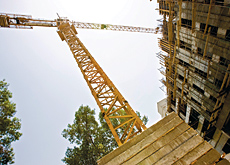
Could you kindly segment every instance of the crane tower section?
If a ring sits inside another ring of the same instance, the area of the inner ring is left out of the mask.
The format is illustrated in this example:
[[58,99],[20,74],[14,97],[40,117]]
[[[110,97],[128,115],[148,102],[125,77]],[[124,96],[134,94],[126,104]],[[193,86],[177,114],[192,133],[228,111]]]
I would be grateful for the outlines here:
[[[119,146],[120,146],[132,137],[146,129],[145,125],[143,123],[131,107],[112,82],[99,65],[76,35],[77,32],[73,24],[71,25],[67,20],[60,23],[58,27],[58,33],[61,39],[66,41],[80,69],[92,93],[109,127],[112,132],[115,139]],[[111,121],[111,119],[116,121],[117,124],[115,126]]]
[[130,139],[141,132],[146,129],[146,127],[131,107],[112,82],[86,48],[76,35],[77,35],[76,28],[91,29],[98,29],[120,31],[138,32],[149,33],[157,33],[159,29],[127,26],[106,24],[101,24],[78,22],[70,21],[66,18],[59,18],[55,20],[33,19],[31,15],[8,14],[4,13],[0,13],[0,27],[9,28],[16,28],[31,29],[35,26],[50,27],[57,27],[58,29],[57,33],[58,33],[62,41],[66,41],[91,91],[101,111],[103,116],[107,123],[115,139],[119,146],[125,143]]

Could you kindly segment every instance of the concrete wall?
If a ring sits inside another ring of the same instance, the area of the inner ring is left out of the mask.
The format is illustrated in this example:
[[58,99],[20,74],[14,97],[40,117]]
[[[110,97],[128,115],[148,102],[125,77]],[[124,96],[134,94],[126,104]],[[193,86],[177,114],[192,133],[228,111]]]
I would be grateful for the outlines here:
[[167,114],[167,98],[162,99],[161,101],[157,102],[158,113],[162,116],[160,117],[164,118]]

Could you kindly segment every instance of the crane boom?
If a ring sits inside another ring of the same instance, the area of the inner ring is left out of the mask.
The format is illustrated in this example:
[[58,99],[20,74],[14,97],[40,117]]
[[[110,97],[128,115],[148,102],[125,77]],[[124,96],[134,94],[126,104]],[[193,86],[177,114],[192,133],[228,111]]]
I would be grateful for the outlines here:
[[156,30],[152,28],[137,27],[129,26],[118,25],[104,24],[91,23],[77,22],[72,22],[72,23],[76,28],[91,29],[100,29],[105,30],[122,31],[135,32],[152,33],[156,33]]
[[34,27],[32,26],[52,27],[57,27],[60,22],[61,21],[66,20],[76,27],[74,28],[89,29],[99,29],[104,30],[123,31],[135,32],[152,33],[157,33],[158,31],[158,29],[148,28],[141,27],[127,26],[120,25],[104,24],[92,23],[80,22],[70,21],[66,18],[52,20],[38,19],[33,19],[31,15],[24,15],[14,14],[0,13],[0,27],[11,28],[16,28],[31,29]]
[[[119,26],[117,25],[106,25],[106,27],[102,24],[94,24],[94,25],[86,23],[83,24],[81,23],[72,22],[65,18],[60,18],[54,21],[34,19],[30,16],[25,15],[5,14],[0,14],[0,27],[19,28],[29,28],[33,26],[57,27],[58,29],[57,33],[58,33],[62,41],[66,41],[81,71],[85,80],[90,89],[92,94],[96,101],[101,111],[103,116],[107,123],[119,147],[120,146],[125,143],[134,136],[142,132],[147,128],[131,107],[130,105],[115,86],[96,61],[83,44],[77,36],[77,32],[75,27],[97,29],[103,26],[107,29],[112,30],[119,30],[128,31],[126,26],[122,28],[120,27],[115,28],[114,26]],[[116,122],[111,122],[111,120],[116,120]]]
[[[91,91],[91,92],[95,99],[114,137],[119,146],[126,142],[130,138],[146,129],[145,125],[143,123],[131,107],[115,86],[96,61],[76,35],[77,33],[73,28],[68,21],[63,21],[58,28],[58,34],[60,35],[61,39],[66,41],[80,69]],[[114,126],[110,119],[117,119],[117,124]],[[120,134],[120,129],[124,129],[124,133]]]

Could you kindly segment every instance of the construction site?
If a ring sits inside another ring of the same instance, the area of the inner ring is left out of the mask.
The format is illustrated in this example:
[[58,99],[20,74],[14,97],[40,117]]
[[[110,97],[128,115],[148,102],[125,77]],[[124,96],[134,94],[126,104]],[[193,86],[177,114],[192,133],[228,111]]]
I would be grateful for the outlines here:
[[193,128],[220,153],[224,153],[228,154],[230,151],[230,118],[229,109],[230,105],[229,86],[230,79],[229,75],[230,65],[230,20],[229,1],[179,1],[167,3],[164,1],[159,1],[159,14],[163,15],[162,24],[163,37],[159,39],[159,45],[163,51],[157,54],[162,66],[159,70],[164,76],[161,81],[166,88],[167,96],[167,107],[166,114],[173,112],[177,114],[187,123]]
[[[160,52],[156,54],[162,67],[158,69],[163,76],[161,80],[163,87],[159,87],[168,95],[166,99],[162,100],[158,109],[163,118],[162,120],[148,129],[137,137],[115,151],[98,161],[99,164],[230,164],[226,159],[218,159],[230,153],[230,98],[229,94],[230,72],[230,16],[229,1],[219,0],[214,1],[196,0],[187,1],[179,0],[175,1],[165,0],[158,0],[159,8],[159,14],[162,15],[162,19],[158,20],[161,24],[161,28],[162,36],[159,41]],[[166,129],[171,121],[166,121],[176,114],[179,116],[172,119],[179,122],[179,123]],[[182,134],[177,134],[176,130],[187,122],[186,127]],[[194,135],[188,135],[189,139],[180,139],[194,129]],[[195,139],[199,137],[200,141]],[[179,120],[183,123],[182,125]]]
[[[4,28],[31,29],[35,26],[50,27],[55,27],[61,40],[66,42],[92,94],[119,147],[99,160],[97,164],[157,164],[161,165],[166,164],[214,164],[221,165],[230,164],[230,97],[229,93],[230,89],[230,0],[158,0],[158,8],[156,9],[162,17],[159,21],[160,27],[150,28],[118,25],[87,23],[71,21],[64,17],[59,17],[55,20],[35,19],[28,15],[0,13],[0,27]],[[158,103],[158,111],[161,115],[163,119],[148,128],[142,122],[129,103],[119,91],[78,37],[77,29],[95,29],[132,32],[151,33],[155,34],[160,32],[163,36],[157,40],[161,51],[156,54],[161,66],[158,71],[162,74],[161,84],[162,82],[161,90],[166,93],[166,98]],[[114,125],[110,119],[116,119],[118,124]]]

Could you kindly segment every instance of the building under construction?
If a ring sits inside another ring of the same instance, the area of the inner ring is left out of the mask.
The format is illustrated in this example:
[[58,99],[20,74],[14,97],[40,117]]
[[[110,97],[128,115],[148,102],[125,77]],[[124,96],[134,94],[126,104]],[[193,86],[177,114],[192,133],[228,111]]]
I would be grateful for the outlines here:
[[[91,29],[154,33],[158,31],[158,28],[154,29],[148,28],[103,24],[86,23],[70,21],[66,18],[60,18],[53,20],[32,19],[32,16],[0,13],[0,27],[7,28],[17,28],[30,29],[34,26],[53,27],[57,27],[57,32],[62,41],[66,41],[90,89],[92,94],[96,101],[119,147],[115,150],[102,158],[98,160],[98,164],[197,164],[230,164],[228,160],[224,158],[223,152],[229,153],[229,129],[230,125],[229,118],[229,89],[230,77],[229,73],[230,67],[229,57],[230,35],[230,23],[229,18],[230,10],[227,6],[226,2],[213,1],[205,2],[198,2],[192,1],[159,1],[159,12],[163,15],[162,26],[163,37],[158,41],[163,51],[157,54],[163,67],[158,70],[166,77],[160,81],[165,85],[167,90],[166,109],[168,115],[163,119],[149,128],[147,128],[126,100],[121,94],[84,45],[77,36],[77,32],[76,28]],[[117,122],[112,123],[110,119],[116,119]],[[216,149],[216,150],[208,143],[205,140],[209,141]],[[161,103],[158,106],[164,108]]]
[[160,20],[162,27],[162,38],[159,39],[159,45],[162,51],[156,54],[160,60],[161,68],[158,70],[165,76],[160,80],[166,88],[167,98],[167,110],[166,114],[174,111],[187,123],[192,127],[220,153],[230,153],[230,97],[229,92],[230,74],[230,0],[187,0],[189,1],[179,0],[175,1],[171,0],[158,0],[159,6],[159,13],[164,17]]

